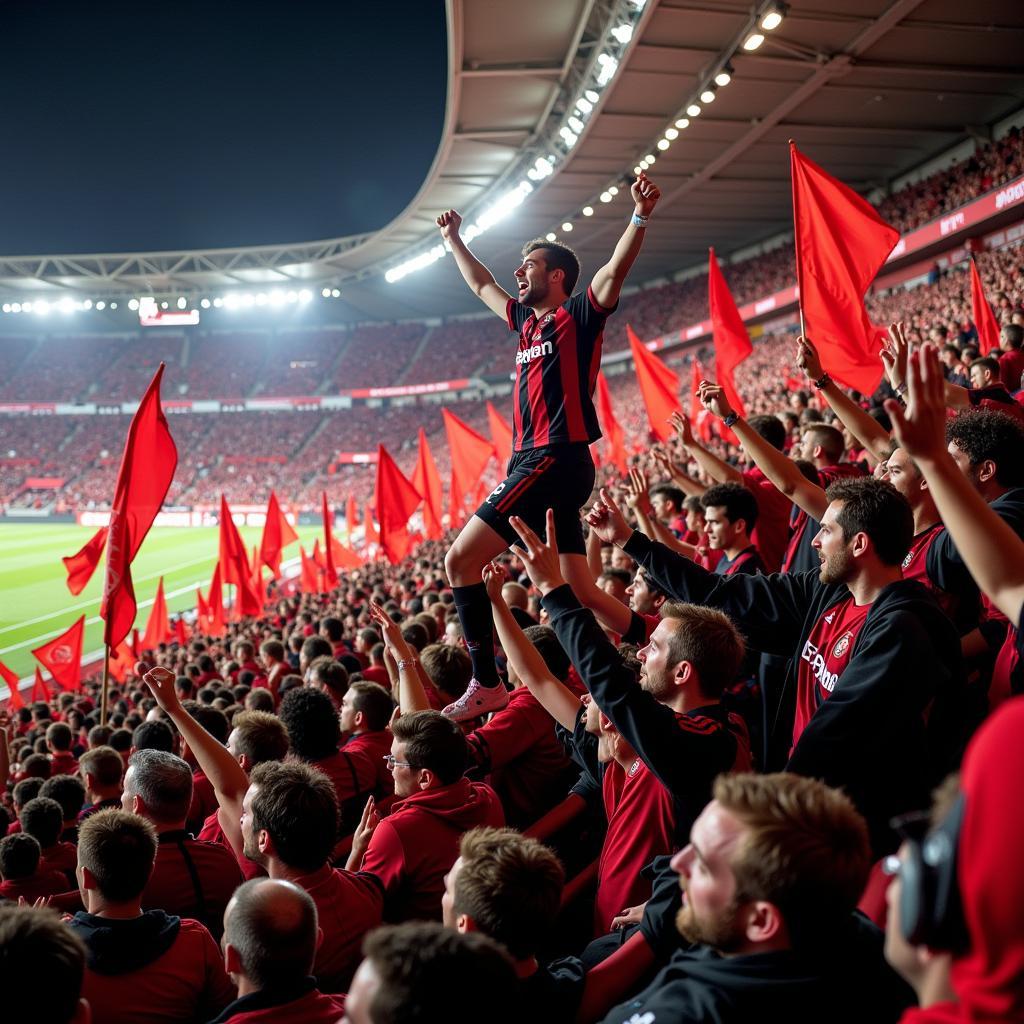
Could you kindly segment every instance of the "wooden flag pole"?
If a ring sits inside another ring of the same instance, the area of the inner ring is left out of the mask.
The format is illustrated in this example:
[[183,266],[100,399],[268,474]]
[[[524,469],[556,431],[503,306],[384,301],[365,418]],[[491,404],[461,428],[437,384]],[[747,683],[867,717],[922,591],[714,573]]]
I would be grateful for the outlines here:
[[108,710],[109,666],[109,662],[110,648],[108,644],[104,644],[104,651],[102,681],[101,692],[101,718],[100,725],[107,726]]

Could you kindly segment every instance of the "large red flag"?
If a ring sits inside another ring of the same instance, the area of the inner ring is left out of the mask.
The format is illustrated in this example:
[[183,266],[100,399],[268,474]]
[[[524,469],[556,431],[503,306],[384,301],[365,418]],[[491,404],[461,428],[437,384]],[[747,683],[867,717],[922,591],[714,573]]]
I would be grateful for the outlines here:
[[108,532],[106,527],[102,527],[93,536],[75,555],[62,557],[62,561],[67,571],[67,587],[72,595],[78,595],[85,588],[92,576],[102,556],[105,546]]
[[679,384],[678,377],[665,363],[646,348],[628,324],[627,332],[640,390],[646,409],[651,430],[660,441],[668,441],[672,435],[672,429],[668,421],[673,412],[682,411],[678,396]]
[[332,527],[333,523],[333,514],[329,508],[325,491],[322,491],[322,515],[324,534],[324,581],[326,591],[337,587],[339,581],[334,560],[334,544]]
[[171,634],[163,580],[162,575],[159,580],[152,608],[142,640],[143,649],[156,650],[160,643],[166,642]]
[[984,356],[1000,348],[1000,329],[986,296],[973,256],[971,256],[970,264],[972,318],[977,332],[980,351]]
[[244,543],[233,520],[226,498],[222,493],[220,505],[219,544],[219,565],[222,583],[235,585],[235,601],[233,610],[235,618],[260,615],[262,611],[262,602],[252,586],[252,572]]
[[712,247],[709,251],[709,305],[712,324],[716,379],[718,384],[722,387],[733,409],[741,416],[745,416],[745,409],[735,386],[733,374],[736,367],[752,354],[753,348],[737,307],[722,273]]
[[442,412],[450,453],[452,468],[452,482],[455,491],[453,505],[456,501],[461,508],[466,498],[474,493],[488,463],[494,455],[494,446],[485,438],[466,424],[447,409],[443,407]]
[[259,561],[270,569],[275,579],[281,576],[280,562],[283,549],[298,540],[298,536],[281,509],[275,493],[272,489],[269,499],[265,522],[261,539]]
[[615,415],[607,382],[603,372],[599,372],[597,379],[597,411],[602,430],[608,444],[607,456],[609,461],[617,467],[623,476],[627,473],[628,467],[623,430]]
[[130,425],[116,483],[108,530],[106,573],[100,615],[105,620],[104,643],[111,648],[116,648],[132,628],[137,609],[130,567],[162,504],[173,478],[177,463],[177,451],[160,403],[160,387],[164,366],[162,362],[143,397]]
[[491,402],[486,403],[490,435],[495,453],[503,471],[511,458],[513,443],[513,431],[508,422],[504,419]]
[[127,642],[123,641],[116,650],[111,652],[109,666],[110,675],[118,682],[124,682],[129,672],[133,671],[136,660]]
[[41,674],[40,670],[37,666],[35,670],[33,686],[31,693],[30,698],[33,703],[38,702],[48,703],[50,699],[50,694]]
[[380,540],[379,534],[375,525],[368,505],[364,505],[363,512],[364,542],[366,545],[375,544],[379,544]]
[[206,625],[209,621],[211,612],[210,607],[200,588],[196,588],[197,605],[196,609],[197,613],[197,627],[200,632],[206,632]]
[[385,447],[381,443],[378,447],[378,458],[375,489],[375,501],[380,529],[381,546],[385,555],[392,564],[396,564],[408,554],[410,545],[407,527],[409,518],[423,499],[420,493],[402,473]]
[[320,591],[320,581],[321,573],[315,562],[306,554],[305,550],[300,543],[300,589],[303,593],[314,594]]
[[423,496],[424,537],[430,540],[440,540],[443,534],[441,484],[439,474],[429,446],[425,430],[421,427],[419,431],[419,445],[417,462],[411,482],[413,487]]
[[204,631],[211,636],[220,636],[225,632],[226,620],[223,599],[223,586],[221,566],[219,560],[215,567],[207,600],[207,608],[208,618],[207,625]]
[[179,646],[183,648],[187,646],[188,638],[186,623],[183,617],[180,616],[176,618],[173,629],[173,635]]
[[350,494],[346,500],[345,515],[345,522],[347,537],[347,541],[350,546],[354,543],[353,537],[357,522],[357,509],[354,495]]
[[62,634],[43,645],[32,650],[32,654],[49,672],[60,688],[69,692],[81,689],[81,664],[84,634],[85,616],[84,614]]
[[24,701],[18,688],[19,676],[0,661],[0,676],[8,686],[10,691],[7,703],[8,710],[13,710],[24,706]]
[[358,568],[363,565],[363,561],[355,550],[341,543],[336,537],[332,537],[332,551],[334,564],[336,568],[344,568],[349,569]]
[[899,231],[885,223],[870,204],[804,156],[791,141],[791,163],[796,261],[799,296],[806,332],[818,347],[823,368],[841,383],[870,396],[878,386],[883,370],[880,354],[880,330],[870,321],[862,298],[899,239]]

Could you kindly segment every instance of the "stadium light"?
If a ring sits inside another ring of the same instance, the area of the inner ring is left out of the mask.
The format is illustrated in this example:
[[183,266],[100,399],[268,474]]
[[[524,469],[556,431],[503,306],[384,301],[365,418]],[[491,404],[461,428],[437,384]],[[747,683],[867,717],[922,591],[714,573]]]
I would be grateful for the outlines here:
[[591,113],[593,109],[593,103],[583,96],[577,99],[575,106],[577,110],[584,115]]
[[18,302],[13,303],[11,308],[13,313],[18,313],[22,312],[23,307]]
[[134,311],[138,310],[139,306],[139,302],[137,298],[132,298],[128,304],[130,310]]
[[104,300],[99,300],[95,303],[95,307],[97,311],[101,311],[105,310],[106,304]]
[[607,190],[612,196],[616,196],[618,193],[618,186],[612,185]]
[[584,131],[585,125],[577,116],[570,116],[567,120],[567,122],[572,131],[578,135]]
[[708,87],[700,95],[701,102],[705,104],[711,104],[716,98],[716,93],[715,89]]
[[582,214],[587,217],[593,216],[594,210],[592,206],[588,205],[583,207]]
[[601,68],[597,78],[597,83],[600,87],[606,85],[614,76],[618,69],[618,61],[606,52],[601,52],[596,59]]
[[553,232],[548,232],[545,237],[547,241],[551,242],[555,242],[557,235]]
[[565,221],[561,226],[563,231],[567,233],[571,232],[573,230],[573,226],[571,222]]
[[331,291],[332,298],[339,298],[341,294],[340,290],[336,288]]
[[118,305],[116,301],[110,303],[110,308],[115,311],[118,307]]
[[702,109],[697,103],[691,103],[686,109],[687,115],[692,118],[700,115]]
[[675,126],[677,129],[682,130],[688,127],[690,123],[689,119],[684,117],[679,119],[675,121]]
[[764,41],[764,35],[758,32],[752,32],[746,39],[743,44],[743,49],[749,52],[751,52],[759,48]]
[[585,98],[592,103],[598,102],[599,98],[599,93],[591,89],[587,89],[584,94]]
[[301,289],[298,294],[298,300],[300,304],[306,304],[311,301],[313,297],[312,292],[308,289]]
[[224,301],[223,297],[218,296],[213,299],[213,306],[216,308],[220,308],[224,305]]
[[730,83],[734,70],[731,64],[727,63],[715,76],[714,81],[720,87],[724,87]]
[[67,297],[62,297],[57,304],[57,309],[63,314],[67,315],[75,311],[75,304],[73,300]]
[[644,161],[649,165],[655,163],[656,157],[652,154],[645,154]]
[[624,24],[618,26],[611,31],[610,35],[620,43],[624,45],[631,40],[633,32],[633,27],[628,24]]
[[209,298],[205,297],[201,299],[200,304],[201,308],[205,309],[209,309],[211,306],[211,302]]
[[679,136],[679,132],[675,127],[670,127],[665,130],[664,138],[671,142],[676,140]]
[[656,144],[658,149],[662,151],[666,151],[670,147],[671,143],[669,139],[665,138],[661,138]]
[[776,2],[771,4],[766,12],[761,19],[760,26],[764,31],[771,31],[777,28],[782,22],[785,16],[788,12],[788,5],[781,2]]
[[6,314],[11,312],[11,303],[4,303],[1,308],[2,308],[2,312]]
[[605,191],[600,194],[599,198],[602,203],[610,203],[613,197],[609,191]]
[[185,310],[188,304],[186,297],[182,296],[177,299],[177,308],[181,310]]

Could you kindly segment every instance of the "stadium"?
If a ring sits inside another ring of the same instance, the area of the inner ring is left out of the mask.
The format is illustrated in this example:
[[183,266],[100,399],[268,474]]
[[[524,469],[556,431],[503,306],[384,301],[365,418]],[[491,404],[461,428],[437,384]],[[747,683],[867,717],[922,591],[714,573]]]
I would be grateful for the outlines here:
[[[468,1020],[484,998],[502,1014],[562,1021],[747,1020],[754,1011],[888,1020],[1024,1020],[1021,924],[996,910],[1020,905],[1024,825],[1005,789],[1024,750],[1019,627],[1024,596],[1024,8],[1011,0],[754,0],[440,0],[344,12],[280,6],[252,25],[186,4],[206,31],[187,46],[166,10],[152,11],[56,68],[90,24],[65,4],[45,45],[34,13],[0,12],[11,84],[44,61],[56,89],[80,93],[81,112],[43,133],[52,97],[13,115],[12,134],[41,140],[0,177],[7,228],[0,242],[0,898],[0,979],[75,993],[68,1005],[18,1003],[38,1019],[115,1021],[402,1020],[416,1003],[432,1019]],[[104,946],[115,965],[96,969],[97,931],[107,918],[139,919],[140,960]],[[110,882],[122,842],[159,851],[136,893]],[[189,778],[186,816],[170,812],[178,768]],[[120,125],[120,139],[98,139],[91,110]],[[141,936],[148,914],[163,914],[165,941]],[[101,760],[115,749],[118,780],[101,785]],[[42,821],[63,798],[60,836]],[[855,970],[811,955],[826,944]],[[218,961],[200,981],[183,964]],[[150,119],[175,103],[187,118]]]

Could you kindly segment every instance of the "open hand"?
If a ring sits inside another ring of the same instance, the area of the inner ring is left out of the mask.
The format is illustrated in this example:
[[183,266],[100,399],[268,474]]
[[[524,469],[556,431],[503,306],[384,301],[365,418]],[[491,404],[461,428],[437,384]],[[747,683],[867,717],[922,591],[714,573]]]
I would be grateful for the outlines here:
[[635,467],[630,469],[626,492],[626,505],[641,515],[649,516],[653,513],[648,491],[648,482],[645,472]]
[[538,535],[518,516],[510,517],[509,522],[526,546],[525,551],[519,554],[524,563],[526,571],[534,585],[544,594],[564,584],[559,561],[553,511],[549,508],[546,513],[546,541],[542,541]]
[[895,438],[911,457],[920,460],[934,459],[946,452],[945,437],[946,412],[945,401],[945,379],[935,346],[926,343],[920,351],[910,355],[908,367],[908,389],[906,410],[897,400],[890,399],[885,402],[885,407],[891,419]]
[[371,600],[369,608],[371,621],[381,629],[386,649],[392,654],[396,661],[411,657],[409,645],[402,634],[400,625],[392,620],[390,616],[377,602]]
[[694,437],[692,431],[692,426],[688,417],[679,412],[674,412],[670,418],[670,423],[674,430],[680,437],[684,446],[688,447],[694,443]]
[[905,326],[902,322],[891,324],[888,330],[888,339],[884,342],[880,353],[890,385],[897,393],[906,384],[909,352],[910,347],[906,337]]
[[600,489],[600,501],[596,503],[586,517],[588,523],[602,541],[615,544],[621,546],[629,539],[633,532],[622,513],[607,489]]

